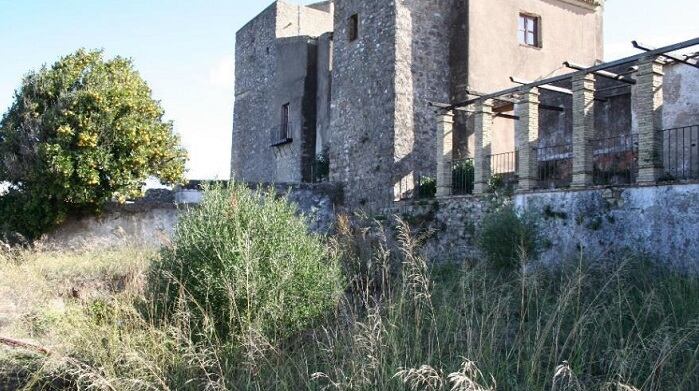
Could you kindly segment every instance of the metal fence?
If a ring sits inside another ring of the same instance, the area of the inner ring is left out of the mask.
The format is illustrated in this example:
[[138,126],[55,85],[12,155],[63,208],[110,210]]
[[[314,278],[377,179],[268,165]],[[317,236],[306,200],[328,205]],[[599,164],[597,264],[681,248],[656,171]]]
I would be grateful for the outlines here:
[[463,195],[472,194],[474,190],[475,178],[474,163],[474,159],[455,160],[452,165],[452,194],[457,195]]
[[662,130],[663,146],[663,160],[665,175],[663,179],[669,181],[674,180],[699,179],[699,125],[688,126]]
[[638,175],[638,134],[631,134],[629,133],[616,136],[596,139],[591,141],[594,159],[593,166],[593,180],[595,185],[618,185],[635,183]]
[[535,149],[538,162],[538,188],[555,188],[570,187],[572,180],[573,149],[572,144],[562,144],[553,146],[540,146]]

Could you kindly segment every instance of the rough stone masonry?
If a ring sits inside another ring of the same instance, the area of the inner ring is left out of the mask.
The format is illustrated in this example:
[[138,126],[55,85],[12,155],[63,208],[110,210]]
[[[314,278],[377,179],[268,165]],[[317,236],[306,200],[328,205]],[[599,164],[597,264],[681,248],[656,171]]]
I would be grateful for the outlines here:
[[[236,34],[236,85],[232,161],[232,178],[249,182],[307,182],[316,180],[313,170],[317,155],[327,156],[330,166],[329,179],[343,186],[346,206],[353,208],[380,209],[412,192],[418,177],[436,177],[437,122],[430,101],[447,103],[467,96],[467,91],[491,91],[510,86],[509,75],[536,79],[559,71],[564,60],[590,65],[602,58],[602,9],[596,0],[502,0],[480,1],[454,0],[334,0],[303,6],[277,0]],[[458,114],[455,119],[453,142],[455,156],[473,157],[473,132],[466,115]],[[493,125],[491,153],[509,152],[515,148],[513,121],[497,117]],[[542,125],[541,136],[556,138],[567,129],[566,121],[557,116],[548,116]],[[515,109],[497,101],[493,111],[501,114]],[[542,100],[556,100],[542,92]]]

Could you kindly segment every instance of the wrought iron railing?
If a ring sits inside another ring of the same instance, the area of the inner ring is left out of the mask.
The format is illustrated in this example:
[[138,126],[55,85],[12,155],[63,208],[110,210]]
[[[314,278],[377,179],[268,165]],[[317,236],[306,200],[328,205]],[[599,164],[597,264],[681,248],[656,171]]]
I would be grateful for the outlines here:
[[463,195],[472,194],[474,189],[475,175],[473,159],[455,160],[452,165],[452,194],[457,195]]
[[674,180],[699,179],[699,125],[688,126],[662,130],[663,146],[663,162],[665,174],[664,180]]
[[271,146],[278,146],[290,143],[293,141],[293,128],[291,123],[286,123],[273,127],[270,131],[270,140]]
[[543,188],[558,188],[569,187],[572,181],[573,148],[571,143],[551,146],[540,146],[536,148],[534,152],[536,153],[538,162],[538,187]]
[[638,175],[638,134],[633,134],[629,133],[611,137],[602,138],[591,140],[591,146],[593,149],[593,180],[595,185],[611,185],[630,184],[635,183]]

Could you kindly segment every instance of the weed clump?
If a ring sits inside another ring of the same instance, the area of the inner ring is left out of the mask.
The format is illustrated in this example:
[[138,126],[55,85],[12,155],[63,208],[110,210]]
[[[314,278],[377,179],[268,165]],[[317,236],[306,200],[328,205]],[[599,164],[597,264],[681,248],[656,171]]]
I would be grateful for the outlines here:
[[503,205],[484,217],[478,236],[478,244],[491,264],[498,269],[512,269],[517,267],[520,260],[529,256],[534,256],[538,247],[538,238],[534,219],[526,214],[519,215],[513,205]]
[[162,250],[160,260],[155,262],[150,274],[150,292],[161,306],[161,312],[169,316],[184,312],[198,324],[202,331],[212,332],[224,341],[251,334],[266,341],[287,337],[308,327],[334,307],[341,292],[340,267],[327,250],[320,236],[310,233],[304,219],[298,216],[296,208],[271,190],[252,191],[241,185],[233,184],[228,188],[217,187],[208,189],[200,206],[187,211],[178,222],[172,244]]

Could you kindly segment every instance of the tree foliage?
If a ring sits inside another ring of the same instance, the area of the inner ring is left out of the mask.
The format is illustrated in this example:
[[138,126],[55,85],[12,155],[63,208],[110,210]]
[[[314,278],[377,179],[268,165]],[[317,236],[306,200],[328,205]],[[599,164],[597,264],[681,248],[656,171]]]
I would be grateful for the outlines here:
[[111,200],[122,201],[141,195],[143,181],[150,176],[155,176],[165,183],[173,184],[183,181],[186,154],[173,130],[172,123],[163,120],[164,110],[151,96],[151,90],[134,68],[131,60],[119,57],[105,60],[101,51],[80,50],[61,59],[53,65],[28,74],[23,80],[11,106],[0,122],[0,182],[8,182],[11,186],[9,192],[0,198],[0,222],[5,230],[13,230],[34,238],[73,213],[94,213]]

